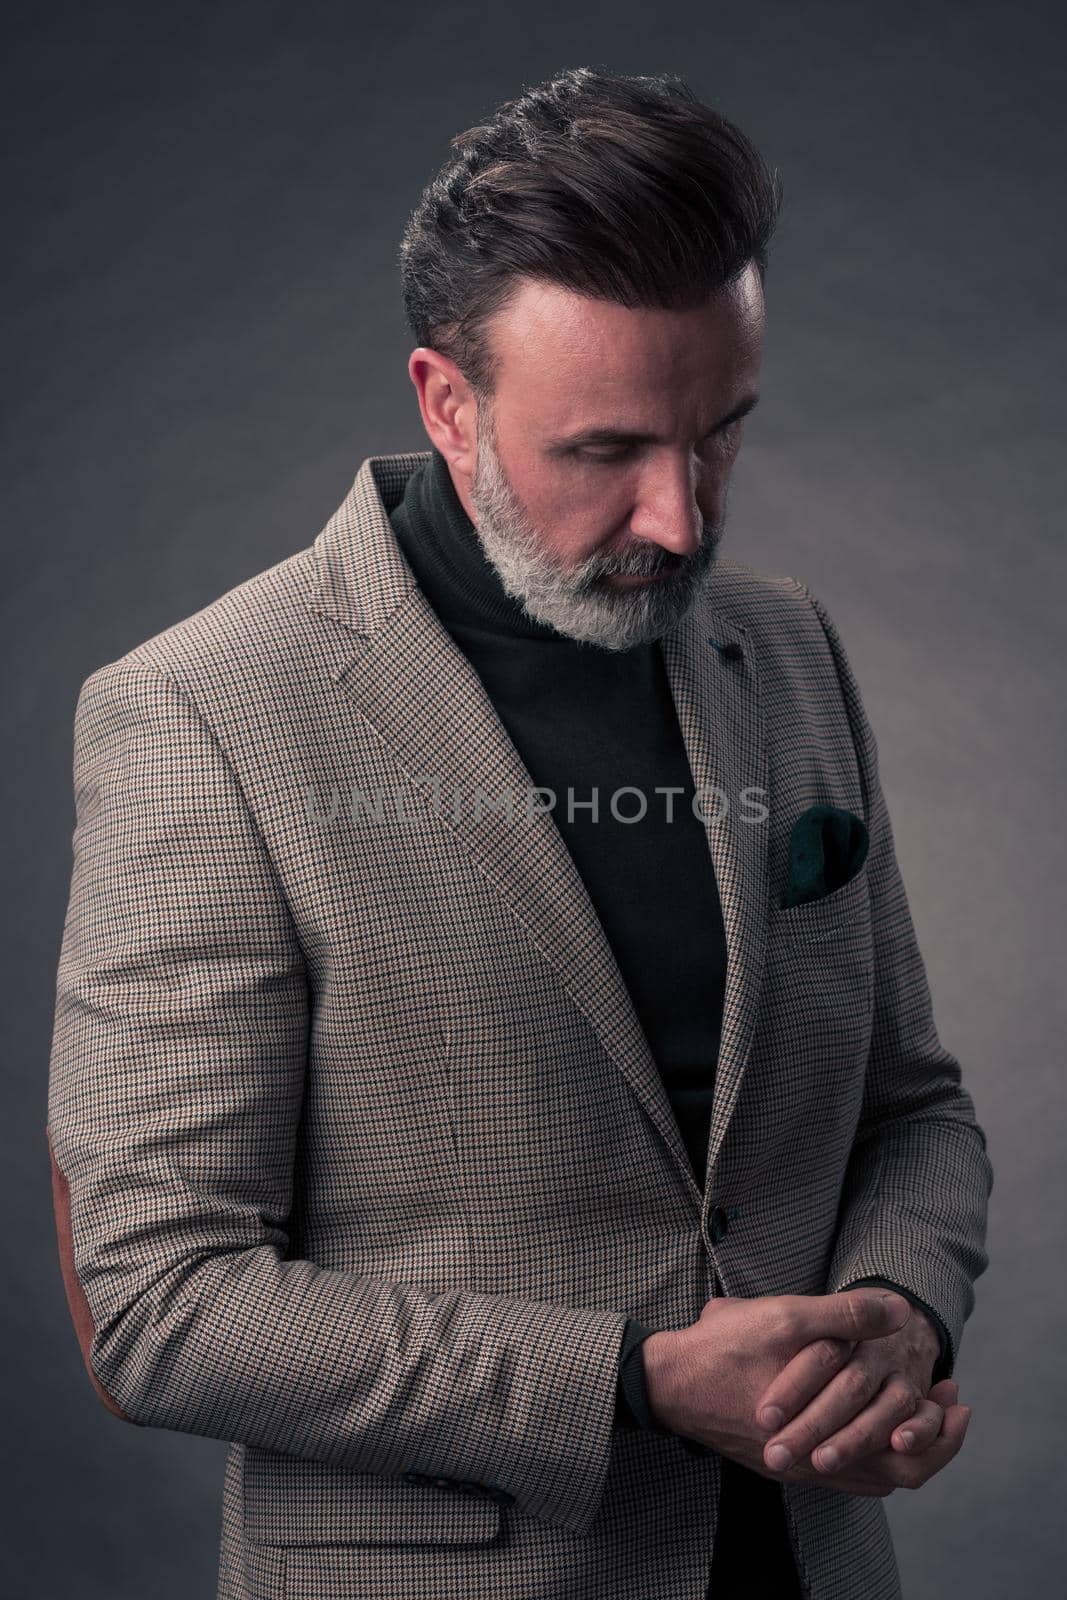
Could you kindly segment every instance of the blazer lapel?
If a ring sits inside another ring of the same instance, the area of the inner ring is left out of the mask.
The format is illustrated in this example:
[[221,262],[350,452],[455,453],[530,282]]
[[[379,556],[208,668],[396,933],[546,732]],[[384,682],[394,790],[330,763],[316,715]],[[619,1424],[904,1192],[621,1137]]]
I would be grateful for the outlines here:
[[[409,475],[426,454],[367,458],[348,497],[317,540],[310,609],[344,624],[352,641],[332,676],[360,714],[386,743],[435,814],[455,833],[514,912],[590,1022],[673,1154],[698,1209],[703,1201],[664,1087],[609,943],[569,851],[549,812],[525,816],[524,797],[535,786],[473,668],[425,599],[387,521]],[[723,905],[728,957],[725,1005],[709,1151],[709,1174],[734,1102],[752,1030],[765,936],[766,825],[739,822],[740,791],[765,784],[765,752],[754,663],[724,659],[705,636],[743,641],[741,630],[703,604],[663,641],[664,658],[696,785],[725,792],[730,807],[720,822],[708,806],[706,829]],[[513,796],[514,818],[497,801]]]
[[717,603],[719,585],[714,574],[705,593],[679,625],[661,640],[662,652],[695,785],[705,797],[705,826],[722,906],[727,954],[726,988],[707,1157],[707,1196],[713,1191],[714,1166],[738,1096],[758,1013],[766,955],[768,890],[767,755],[764,719],[757,665],[743,629]]

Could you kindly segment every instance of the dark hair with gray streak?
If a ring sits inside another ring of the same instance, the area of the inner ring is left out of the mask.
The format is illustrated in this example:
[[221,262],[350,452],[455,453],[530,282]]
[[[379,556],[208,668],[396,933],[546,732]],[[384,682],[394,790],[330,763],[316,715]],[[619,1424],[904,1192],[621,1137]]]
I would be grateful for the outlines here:
[[525,279],[541,280],[631,308],[699,309],[717,289],[735,280],[752,261],[764,281],[768,246],[782,202],[781,180],[738,127],[700,100],[675,74],[624,76],[594,67],[571,68],[501,104],[489,121],[455,135],[449,143],[456,152],[425,188],[404,229],[399,254],[404,309],[416,342],[452,359],[480,399],[493,394],[497,365],[485,326]]

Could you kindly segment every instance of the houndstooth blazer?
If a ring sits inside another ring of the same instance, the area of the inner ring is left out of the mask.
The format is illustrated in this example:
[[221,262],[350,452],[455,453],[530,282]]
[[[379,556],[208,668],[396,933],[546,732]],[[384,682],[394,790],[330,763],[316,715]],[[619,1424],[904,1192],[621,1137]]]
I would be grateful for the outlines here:
[[[712,1295],[824,1294],[877,1274],[907,1286],[944,1319],[955,1357],[982,1270],[991,1166],[957,1062],[938,1040],[861,696],[831,617],[804,584],[720,557],[705,595],[661,646],[704,815],[725,918],[729,968],[704,1191],[697,1184],[664,1088],[602,928],[552,817],[502,804],[533,785],[474,671],[427,603],[396,543],[387,516],[423,453],[365,459],[348,496],[313,543],[87,677],[75,714],[73,873],[59,966],[46,1125],[63,1281],[93,1389],[118,1419],[230,1441],[223,1488],[218,1600],[503,1600],[509,1596],[701,1600],[714,1551],[721,1457],[690,1454],[674,1436],[612,1427],[619,1346],[628,1315],[661,1329],[689,1325]],[[900,1585],[883,1501],[814,1485],[784,1486],[789,1534],[809,1600],[897,1600]],[[870,854],[857,876],[820,900],[782,909],[789,827],[801,810],[824,800],[857,812],[870,827]]]

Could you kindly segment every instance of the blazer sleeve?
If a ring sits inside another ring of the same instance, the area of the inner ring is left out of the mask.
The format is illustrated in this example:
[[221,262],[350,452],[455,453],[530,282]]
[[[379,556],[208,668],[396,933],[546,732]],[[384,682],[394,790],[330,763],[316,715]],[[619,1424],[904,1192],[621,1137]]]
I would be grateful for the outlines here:
[[589,1531],[606,1487],[624,1313],[462,1291],[431,1293],[406,1283],[354,1275],[288,1255],[294,1162],[314,1002],[303,955],[276,871],[231,763],[186,689],[152,664],[126,657],[94,672],[82,685],[75,714],[73,870],[58,971],[46,1124],[61,1271],[84,1361],[99,1399],[119,1418],[381,1474],[444,1477],[480,1486],[577,1535]]
[[832,654],[857,753],[869,838],[868,863],[874,945],[874,1015],[862,1106],[842,1196],[826,1292],[836,1292],[868,1279],[886,1280],[903,1289],[947,1330],[948,1349],[935,1365],[934,1381],[953,1375],[964,1324],[975,1306],[974,1282],[989,1266],[985,1248],[988,1202],[994,1181],[985,1134],[977,1122],[972,1098],[962,1085],[960,1063],[938,1040],[927,979],[896,858],[891,823],[879,777],[877,745],[841,638],[825,606],[801,584],[821,624]]

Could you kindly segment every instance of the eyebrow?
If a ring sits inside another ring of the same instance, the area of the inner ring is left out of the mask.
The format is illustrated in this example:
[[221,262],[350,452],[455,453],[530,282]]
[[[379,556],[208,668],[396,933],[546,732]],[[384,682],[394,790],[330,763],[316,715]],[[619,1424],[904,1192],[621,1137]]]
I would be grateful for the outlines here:
[[[552,451],[560,451],[589,444],[612,444],[623,443],[640,444],[661,442],[657,435],[602,427],[586,429],[573,434],[549,439],[548,448]],[[760,396],[754,393],[747,396],[707,431],[714,432],[740,419],[752,411],[759,402]]]

